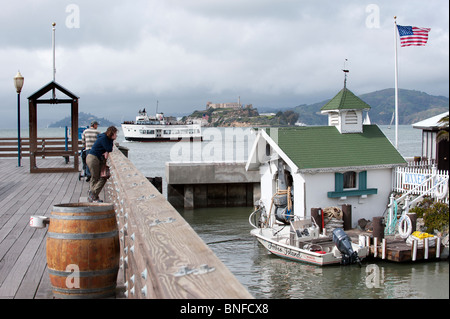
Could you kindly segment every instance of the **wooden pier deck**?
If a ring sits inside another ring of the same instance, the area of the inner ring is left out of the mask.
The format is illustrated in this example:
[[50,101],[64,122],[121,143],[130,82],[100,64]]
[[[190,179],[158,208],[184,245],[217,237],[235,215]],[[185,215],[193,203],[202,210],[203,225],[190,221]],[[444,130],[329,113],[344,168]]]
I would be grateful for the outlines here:
[[[17,167],[17,158],[2,158],[0,162],[0,299],[46,299],[53,298],[49,277],[46,270],[46,237],[47,229],[38,229],[29,227],[29,216],[34,215],[40,215],[49,216],[53,205],[63,203],[86,201],[88,185],[84,178],[79,181],[79,174],[74,172],[58,173],[46,173],[30,174],[30,162],[27,158],[22,161],[22,167]],[[65,165],[73,165],[73,163],[65,164],[64,157],[49,157],[44,159],[38,159],[37,167],[59,167]]]
[[[119,150],[115,149],[109,159],[112,175],[100,197],[114,205],[119,228],[121,264],[117,280],[116,298],[141,299],[184,299],[188,298],[205,299],[252,299],[251,295],[179,214]],[[29,227],[29,220],[32,215],[50,216],[53,206],[62,203],[75,203],[87,201],[88,184],[83,177],[80,182],[78,172],[62,172],[30,173],[30,161],[24,160],[21,167],[17,167],[17,159],[11,158],[0,160],[0,299],[53,299],[53,294],[47,267],[46,248],[47,228],[41,229]],[[42,168],[60,167],[66,165],[63,157],[38,158],[37,167]]]

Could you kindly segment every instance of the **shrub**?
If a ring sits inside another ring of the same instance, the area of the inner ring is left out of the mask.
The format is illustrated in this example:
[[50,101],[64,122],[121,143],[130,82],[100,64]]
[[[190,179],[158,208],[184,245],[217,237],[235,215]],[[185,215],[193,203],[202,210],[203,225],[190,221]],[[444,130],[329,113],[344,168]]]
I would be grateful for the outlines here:
[[430,198],[425,198],[414,207],[409,210],[409,212],[416,213],[418,218],[423,218],[424,215],[427,210],[428,209],[433,205],[434,201]]
[[448,228],[449,222],[449,208],[448,204],[438,202],[434,202],[424,213],[424,222],[428,233],[433,233],[434,230],[443,231]]

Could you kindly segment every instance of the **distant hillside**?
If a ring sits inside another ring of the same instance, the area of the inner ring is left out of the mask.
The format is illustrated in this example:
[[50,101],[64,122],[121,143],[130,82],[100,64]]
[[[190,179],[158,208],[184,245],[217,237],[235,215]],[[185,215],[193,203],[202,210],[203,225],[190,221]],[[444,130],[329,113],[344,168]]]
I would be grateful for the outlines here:
[[[435,96],[422,92],[414,90],[399,89],[399,124],[408,125],[449,110],[449,98],[442,96]],[[391,88],[360,95],[359,97],[371,106],[369,113],[370,118],[372,123],[380,125],[386,125],[390,123],[395,107],[394,97],[395,93],[393,88]],[[324,101],[308,105],[302,104],[292,109],[300,115],[298,121],[310,125],[327,125],[327,116],[321,114],[320,110],[329,100]]]
[[[79,127],[83,127],[90,126],[90,123],[95,120],[98,122],[100,127],[107,127],[111,126],[116,125],[115,123],[111,122],[104,118],[99,118],[91,114],[82,112],[79,112],[78,121],[78,125]],[[69,116],[57,122],[50,124],[49,127],[63,127],[67,126],[70,127],[71,125],[71,117]]]
[[188,122],[194,120],[204,119],[202,125],[205,127],[240,127],[263,126],[293,126],[298,118],[298,114],[291,110],[288,110],[284,112],[280,111],[271,115],[259,115],[258,110],[250,106],[241,109],[223,108],[216,109],[212,108],[201,111],[194,111],[190,116],[183,117],[182,121],[186,121]]

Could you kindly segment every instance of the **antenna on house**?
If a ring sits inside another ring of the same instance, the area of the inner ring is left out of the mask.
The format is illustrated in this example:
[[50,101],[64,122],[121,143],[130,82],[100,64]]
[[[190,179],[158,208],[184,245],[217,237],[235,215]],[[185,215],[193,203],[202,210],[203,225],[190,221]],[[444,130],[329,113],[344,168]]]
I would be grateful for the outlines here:
[[346,63],[348,60],[349,59],[345,59],[344,63],[344,67],[342,71],[343,71],[345,76],[344,77],[344,88],[346,88],[347,74],[348,73],[350,72],[348,71],[350,70],[346,69]]

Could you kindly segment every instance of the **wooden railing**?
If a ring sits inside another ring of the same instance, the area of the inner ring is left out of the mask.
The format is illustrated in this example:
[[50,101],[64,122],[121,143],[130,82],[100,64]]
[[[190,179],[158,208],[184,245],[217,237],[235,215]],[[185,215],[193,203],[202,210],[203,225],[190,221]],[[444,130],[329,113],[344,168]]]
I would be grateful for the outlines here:
[[121,258],[121,265],[127,298],[147,299],[204,298],[253,298],[250,294],[239,282],[175,209],[166,200],[137,168],[115,147],[108,160],[112,174],[105,187],[106,194],[110,202],[114,203],[120,232]]
[[[43,137],[41,138],[37,138],[37,146],[38,144],[37,152],[42,152],[42,156],[45,157],[45,153],[52,154],[59,156],[63,156],[63,153],[66,149],[65,137]],[[18,157],[18,147],[17,138],[10,138],[0,137],[0,157]],[[29,138],[21,138],[21,157],[29,157],[29,147],[30,143]],[[68,142],[67,149],[69,151],[71,151],[71,144],[72,143]],[[81,140],[78,141],[79,148],[81,151],[82,145]]]

